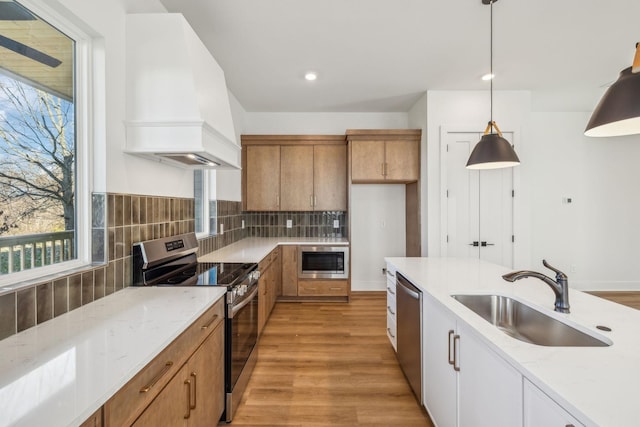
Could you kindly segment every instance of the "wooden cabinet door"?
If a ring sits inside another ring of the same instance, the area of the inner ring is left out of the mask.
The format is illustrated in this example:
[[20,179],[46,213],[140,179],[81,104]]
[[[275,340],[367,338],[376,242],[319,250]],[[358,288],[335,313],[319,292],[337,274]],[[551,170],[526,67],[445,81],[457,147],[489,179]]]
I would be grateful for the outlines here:
[[187,426],[187,420],[190,410],[189,403],[190,383],[187,382],[188,373],[188,368],[186,364],[172,379],[132,425],[134,427],[154,427],[166,425],[167,426]]
[[267,313],[268,299],[267,292],[270,273],[271,270],[268,266],[266,270],[262,271],[258,283],[258,335],[260,335],[266,323],[267,317]]
[[419,180],[419,143],[416,141],[399,140],[395,141],[385,141],[385,178],[387,181],[410,182]]
[[248,146],[246,149],[246,209],[249,211],[277,211],[280,207],[280,146]]
[[224,393],[224,322],[220,321],[214,330],[193,355],[188,364],[187,379],[191,382],[192,408],[188,422],[189,426],[197,427],[202,426],[216,426],[224,409],[225,398]]
[[380,182],[384,180],[384,164],[385,152],[384,141],[368,140],[353,140],[351,143],[351,174],[353,182],[368,182],[366,181]]
[[280,147],[281,189],[280,211],[312,211],[314,202],[313,195],[313,181],[314,177],[313,166],[313,159],[314,151],[313,146],[289,145]]
[[316,145],[314,148],[313,160],[314,188],[314,209],[321,211],[347,211],[347,150],[346,145]]
[[298,296],[298,267],[297,263],[298,251],[298,246],[294,245],[284,245],[281,247],[282,269],[282,275],[281,279],[282,283],[282,296]]

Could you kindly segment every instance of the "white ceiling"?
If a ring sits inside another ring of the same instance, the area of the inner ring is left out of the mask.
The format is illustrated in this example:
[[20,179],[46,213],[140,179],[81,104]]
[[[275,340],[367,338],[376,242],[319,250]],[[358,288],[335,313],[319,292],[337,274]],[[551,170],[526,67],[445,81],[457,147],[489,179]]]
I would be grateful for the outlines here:
[[[481,0],[208,0],[161,0],[169,12],[182,12],[225,71],[228,86],[246,110],[252,112],[407,112],[426,90],[487,90],[490,85],[479,78],[489,70],[489,6],[482,5]],[[619,71],[631,65],[636,42],[640,40],[640,0],[499,0],[494,6],[494,90],[531,90],[534,111],[591,111],[609,83],[616,79]],[[308,83],[303,77],[307,70],[317,71],[319,79]]]

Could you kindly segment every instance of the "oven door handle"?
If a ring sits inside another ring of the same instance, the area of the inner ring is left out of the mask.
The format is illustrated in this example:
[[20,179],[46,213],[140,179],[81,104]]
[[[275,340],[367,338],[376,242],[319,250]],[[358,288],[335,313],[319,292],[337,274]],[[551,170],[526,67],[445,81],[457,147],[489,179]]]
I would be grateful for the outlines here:
[[258,294],[258,286],[256,286],[249,296],[240,303],[240,304],[229,309],[228,317],[233,318],[237,312],[241,310],[245,306]]

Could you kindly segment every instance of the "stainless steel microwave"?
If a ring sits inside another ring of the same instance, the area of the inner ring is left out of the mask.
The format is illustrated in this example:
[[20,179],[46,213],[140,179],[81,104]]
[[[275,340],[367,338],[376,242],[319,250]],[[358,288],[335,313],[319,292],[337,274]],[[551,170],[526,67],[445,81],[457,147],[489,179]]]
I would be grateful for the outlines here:
[[299,246],[298,259],[298,278],[309,279],[347,279],[349,276],[349,247],[346,245],[342,246]]

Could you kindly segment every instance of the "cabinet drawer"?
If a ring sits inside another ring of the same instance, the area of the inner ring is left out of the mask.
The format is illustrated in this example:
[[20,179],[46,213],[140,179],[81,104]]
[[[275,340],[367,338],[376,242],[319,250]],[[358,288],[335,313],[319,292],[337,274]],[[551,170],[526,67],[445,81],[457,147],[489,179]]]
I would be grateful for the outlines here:
[[395,351],[396,350],[397,352],[397,340],[396,336],[397,330],[396,321],[394,316],[391,316],[388,312],[387,317],[387,335]]
[[104,407],[105,426],[117,426],[130,425],[151,402],[159,392],[180,369],[187,359],[224,318],[224,302],[222,298],[202,315],[155,358],[138,373],[109,400]]
[[348,296],[348,284],[346,280],[313,281],[306,281],[298,280],[298,296]]

